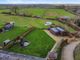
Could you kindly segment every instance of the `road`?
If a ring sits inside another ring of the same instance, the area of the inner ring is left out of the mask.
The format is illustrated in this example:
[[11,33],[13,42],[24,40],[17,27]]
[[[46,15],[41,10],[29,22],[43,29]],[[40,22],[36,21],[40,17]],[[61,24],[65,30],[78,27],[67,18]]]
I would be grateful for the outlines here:
[[62,53],[61,60],[74,60],[73,53],[76,47],[80,42],[80,41],[74,41],[76,42],[72,42],[68,45],[63,48]]

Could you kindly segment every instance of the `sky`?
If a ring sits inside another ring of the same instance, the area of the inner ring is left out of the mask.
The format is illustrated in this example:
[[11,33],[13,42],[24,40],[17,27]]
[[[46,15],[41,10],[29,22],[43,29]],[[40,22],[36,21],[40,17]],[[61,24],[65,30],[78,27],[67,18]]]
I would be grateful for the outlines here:
[[0,4],[80,4],[80,0],[0,0]]

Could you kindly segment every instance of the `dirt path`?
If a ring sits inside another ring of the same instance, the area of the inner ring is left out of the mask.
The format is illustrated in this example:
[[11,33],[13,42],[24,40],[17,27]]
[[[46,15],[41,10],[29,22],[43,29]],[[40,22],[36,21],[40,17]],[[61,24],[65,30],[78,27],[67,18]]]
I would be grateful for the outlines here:
[[59,42],[62,38],[63,37],[58,37],[54,35],[47,30],[44,30],[49,36],[57,42]]
[[74,60],[73,53],[73,52],[75,48],[80,42],[80,41],[77,41],[73,42],[63,48],[62,53],[62,55],[61,60]]

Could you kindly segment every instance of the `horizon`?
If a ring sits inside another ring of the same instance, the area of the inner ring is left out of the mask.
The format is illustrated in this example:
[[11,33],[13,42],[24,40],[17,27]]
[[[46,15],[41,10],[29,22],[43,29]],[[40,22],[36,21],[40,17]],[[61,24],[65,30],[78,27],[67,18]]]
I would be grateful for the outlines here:
[[70,0],[72,1],[66,0],[0,0],[0,4],[80,4],[80,0]]

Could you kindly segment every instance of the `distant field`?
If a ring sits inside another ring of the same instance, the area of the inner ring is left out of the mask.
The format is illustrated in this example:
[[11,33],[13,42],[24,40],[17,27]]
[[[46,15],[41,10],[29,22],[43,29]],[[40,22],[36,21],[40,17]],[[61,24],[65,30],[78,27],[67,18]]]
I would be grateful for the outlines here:
[[[75,16],[74,14],[68,12],[63,9],[50,9],[38,8],[25,8],[21,9],[18,9],[18,13],[24,13],[35,16],[40,16],[46,18],[55,18],[61,16],[68,16],[72,18],[76,17]],[[7,11],[8,13],[10,10],[11,9],[8,9],[4,10],[0,10],[0,13],[3,12]]]
[[68,12],[63,9],[45,9],[41,8],[43,9],[39,8],[27,8],[29,9],[26,8],[24,9],[20,9],[19,13],[20,12],[23,12],[27,14],[35,15],[40,16],[46,18],[55,18],[61,16],[70,16],[71,18],[75,16],[75,15],[72,14]]
[[45,15],[45,18],[55,18],[61,16],[68,16],[72,18],[74,18],[75,15],[72,14],[68,12],[63,9],[48,9]]
[[36,56],[41,57],[46,57],[46,56],[51,49],[55,43],[55,41],[47,35],[44,31],[37,29],[33,31],[29,34],[29,35],[25,37],[27,41],[28,40],[30,43],[31,41],[30,45],[25,48],[22,48],[18,45],[15,46],[9,49],[9,51],[12,51],[18,53],[27,54]]
[[41,17],[45,14],[47,10],[46,9],[36,8],[27,8],[29,9],[26,8],[24,9],[20,9],[19,12],[21,12],[32,15],[35,16],[33,15],[40,16],[41,16]]

